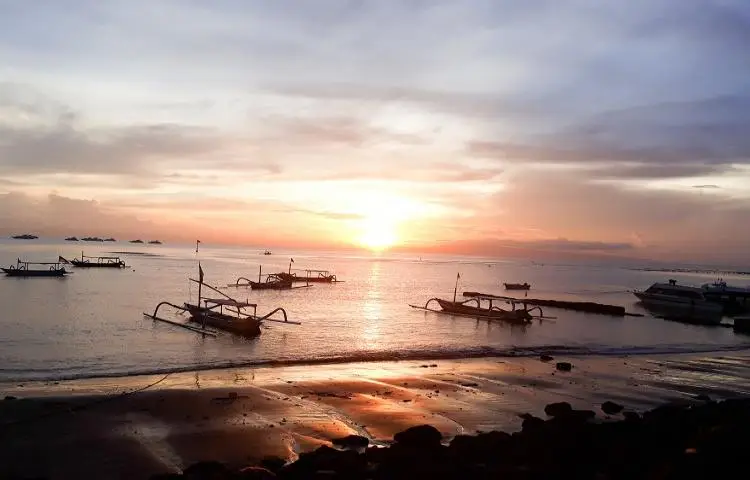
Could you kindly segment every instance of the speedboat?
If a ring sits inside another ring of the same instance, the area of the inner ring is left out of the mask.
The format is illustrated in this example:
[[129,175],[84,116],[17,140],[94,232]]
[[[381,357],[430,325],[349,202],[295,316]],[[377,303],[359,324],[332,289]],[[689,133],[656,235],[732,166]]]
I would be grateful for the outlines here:
[[647,307],[665,308],[690,313],[706,315],[721,315],[723,308],[722,304],[709,301],[704,294],[704,289],[699,287],[680,285],[679,286],[675,280],[671,280],[667,283],[655,283],[644,291],[633,291],[634,295]]

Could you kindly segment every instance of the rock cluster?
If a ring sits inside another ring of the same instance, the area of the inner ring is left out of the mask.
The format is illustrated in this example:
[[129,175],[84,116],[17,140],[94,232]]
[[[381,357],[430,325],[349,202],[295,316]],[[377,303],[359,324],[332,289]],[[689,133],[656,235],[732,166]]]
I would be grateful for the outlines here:
[[[395,435],[393,444],[388,447],[369,446],[366,437],[351,436],[332,443],[339,448],[324,446],[312,452],[301,454],[298,460],[286,465],[277,459],[264,461],[262,466],[233,471],[217,462],[202,462],[189,467],[181,474],[154,475],[151,479],[287,479],[461,479],[658,479],[733,478],[747,467],[745,449],[746,433],[750,428],[750,399],[736,399],[717,402],[702,400],[695,404],[683,406],[663,406],[640,415],[625,411],[618,421],[595,422],[593,410],[575,410],[565,402],[551,404],[544,408],[549,420],[524,414],[522,431],[511,434],[496,431],[455,437],[447,443],[438,430],[428,425],[413,427]],[[613,402],[605,402],[599,408],[608,415],[620,415],[623,407]]]

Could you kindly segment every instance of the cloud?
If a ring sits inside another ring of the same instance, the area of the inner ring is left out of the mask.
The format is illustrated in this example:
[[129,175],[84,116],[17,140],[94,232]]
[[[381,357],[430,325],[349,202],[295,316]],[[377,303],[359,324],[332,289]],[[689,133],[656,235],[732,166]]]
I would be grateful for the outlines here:
[[40,199],[16,192],[0,195],[0,230],[4,233],[33,232],[41,235],[62,237],[72,235],[82,236],[89,235],[125,237],[132,235],[146,235],[153,234],[161,230],[153,223],[139,219],[134,216],[120,213],[93,200],[83,200],[52,194]]
[[750,164],[750,138],[746,133],[750,128],[750,97],[719,98],[687,102],[674,102],[602,113],[594,116],[584,122],[548,135],[531,138],[524,144],[487,140],[471,141],[467,143],[467,153],[508,162],[557,163],[583,166],[599,178],[661,178],[702,176],[724,172],[739,164]]

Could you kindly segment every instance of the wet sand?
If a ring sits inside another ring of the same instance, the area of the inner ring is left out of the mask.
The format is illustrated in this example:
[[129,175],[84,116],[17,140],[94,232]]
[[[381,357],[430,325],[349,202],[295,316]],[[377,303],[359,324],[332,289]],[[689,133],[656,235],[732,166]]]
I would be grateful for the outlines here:
[[[0,478],[21,474],[25,477],[44,476],[54,479],[79,478],[145,478],[154,473],[177,471],[199,460],[214,459],[236,467],[256,463],[269,454],[293,460],[298,454],[349,434],[364,435],[377,444],[387,444],[396,432],[424,423],[437,427],[445,436],[491,430],[515,431],[521,428],[520,412],[544,416],[544,405],[565,400],[577,408],[595,409],[607,399],[624,405],[628,410],[642,411],[667,402],[688,402],[702,394],[716,399],[750,395],[750,351],[728,353],[657,356],[555,358],[551,363],[528,357],[458,360],[386,362],[204,371],[195,373],[13,385],[0,385],[0,394],[18,398],[0,402]],[[555,362],[568,361],[574,365],[571,372],[556,371]]]

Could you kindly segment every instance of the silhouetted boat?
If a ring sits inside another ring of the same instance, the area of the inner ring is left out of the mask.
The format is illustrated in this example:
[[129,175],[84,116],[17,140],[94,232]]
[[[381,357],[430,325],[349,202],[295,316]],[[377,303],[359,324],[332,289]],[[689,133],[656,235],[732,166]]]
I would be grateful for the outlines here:
[[7,276],[14,277],[62,277],[69,273],[65,269],[60,262],[28,262],[18,259],[16,265],[12,265],[7,268],[2,268],[2,270]]
[[103,242],[104,240],[98,237],[84,237],[80,240],[84,241],[89,242]]
[[11,237],[12,239],[23,240],[31,240],[38,239],[38,236],[30,234],[23,234],[21,235],[16,235]]
[[275,274],[283,280],[289,280],[293,282],[304,283],[329,283],[338,282],[336,275],[332,274],[328,271],[324,270],[305,270],[303,274],[299,274],[295,272],[284,272]]
[[520,284],[516,283],[504,283],[504,286],[506,290],[529,290],[531,286],[527,283]]
[[107,238],[102,241],[106,242],[116,242],[116,239],[112,238]]
[[72,241],[77,242],[80,240],[76,237],[68,237],[64,239],[66,240],[64,241]]
[[142,240],[138,239],[134,240],[129,241],[129,243],[136,244],[143,244],[144,242]]
[[161,241],[157,240],[152,240],[148,242],[148,244],[159,245],[163,244],[162,243]]
[[263,255],[272,255],[272,252],[268,250],[265,250],[263,253]]
[[680,285],[674,280],[670,280],[669,283],[655,283],[644,291],[634,291],[633,293],[645,306],[650,307],[663,308],[696,314],[712,316],[715,318],[714,323],[719,323],[723,307],[720,303],[711,302],[705,297],[703,288]]
[[292,289],[292,280],[280,278],[278,274],[268,274],[264,282],[260,279],[256,282],[244,279],[248,281],[246,286],[250,286],[254,290],[267,290],[271,289],[275,290],[288,289]]
[[[217,335],[205,327],[211,327],[244,337],[251,338],[259,336],[261,332],[260,326],[265,321],[299,325],[299,322],[289,321],[285,310],[280,307],[261,317],[257,316],[257,304],[239,301],[230,297],[218,289],[203,282],[203,271],[199,264],[199,280],[190,279],[190,281],[198,284],[198,298],[195,304],[187,302],[180,306],[167,302],[160,302],[151,315],[144,313],[147,317],[178,326],[206,335]],[[190,325],[157,317],[158,311],[162,305],[167,305],[190,314],[188,321],[195,325]],[[203,286],[219,294],[223,298],[208,298],[203,296],[202,291]],[[281,313],[283,320],[270,317],[277,313]]]
[[85,256],[82,251],[81,259],[76,258],[72,260],[68,260],[61,256],[59,257],[59,261],[62,263],[70,264],[76,267],[83,268],[122,268],[126,266],[124,261],[122,261],[119,257],[109,256],[93,257]]
[[[516,308],[515,303],[511,303],[513,310],[505,310],[493,305],[493,301],[498,299],[491,297],[473,297],[462,302],[456,301],[452,301],[439,298],[433,298],[427,301],[424,307],[410,305],[411,307],[439,313],[464,316],[489,320],[493,320],[522,325],[531,323],[533,317],[530,312],[534,310],[539,310],[541,316],[541,309],[534,307],[530,309],[522,308]],[[436,302],[441,310],[430,308],[431,302]],[[488,301],[487,307],[482,306],[482,301]]]

